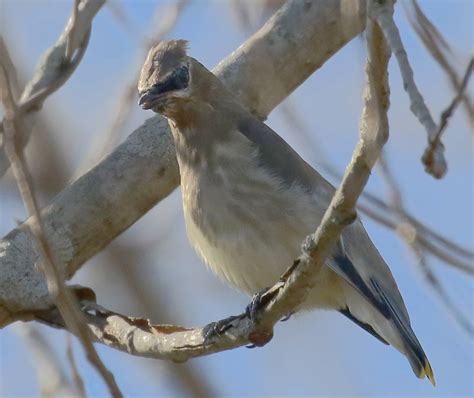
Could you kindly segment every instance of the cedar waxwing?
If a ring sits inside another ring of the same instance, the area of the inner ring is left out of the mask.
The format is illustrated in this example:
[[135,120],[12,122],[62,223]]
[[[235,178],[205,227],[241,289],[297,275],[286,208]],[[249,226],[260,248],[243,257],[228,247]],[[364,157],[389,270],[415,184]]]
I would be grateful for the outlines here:
[[[182,198],[187,234],[192,245],[213,272],[233,286],[249,294],[254,294],[274,284],[298,255],[304,238],[316,229],[336,189],[307,163],[279,136],[260,120],[248,112],[220,81],[200,63],[186,54],[186,40],[162,41],[150,51],[142,69],[138,87],[141,107],[164,115],[168,119],[174,139],[181,178]],[[316,285],[300,309],[322,308],[339,311],[385,344],[390,344],[407,357],[415,374],[420,378],[427,376],[434,386],[435,382],[431,366],[411,327],[408,313],[391,272],[358,219],[343,230],[337,245],[321,270]]]

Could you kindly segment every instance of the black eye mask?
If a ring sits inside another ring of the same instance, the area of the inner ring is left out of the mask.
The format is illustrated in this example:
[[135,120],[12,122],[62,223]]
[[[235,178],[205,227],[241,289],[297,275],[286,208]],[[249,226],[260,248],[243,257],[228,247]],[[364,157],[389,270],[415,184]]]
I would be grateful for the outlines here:
[[187,66],[182,66],[177,69],[169,76],[163,81],[159,82],[152,86],[152,90],[155,95],[177,90],[183,89],[187,87],[189,82],[189,72]]

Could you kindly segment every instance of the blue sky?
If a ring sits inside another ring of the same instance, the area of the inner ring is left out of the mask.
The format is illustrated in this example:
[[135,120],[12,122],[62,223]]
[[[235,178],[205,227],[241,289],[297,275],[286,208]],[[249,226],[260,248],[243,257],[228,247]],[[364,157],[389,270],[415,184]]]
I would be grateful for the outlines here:
[[[394,350],[381,344],[338,314],[319,312],[300,315],[276,328],[274,341],[262,349],[240,349],[194,360],[194,364],[221,395],[248,396],[342,395],[365,396],[473,396],[473,344],[454,322],[417,270],[407,249],[392,232],[366,219],[366,226],[394,274],[409,310],[414,328],[436,372],[438,387],[434,390],[427,381],[416,380],[404,357]],[[425,133],[411,113],[396,65],[392,59],[390,68],[391,98],[391,137],[387,147],[389,159],[404,193],[407,207],[431,227],[465,246],[473,247],[473,139],[464,115],[460,111],[452,118],[445,141],[450,173],[439,182],[426,175],[419,159],[426,144]],[[123,85],[136,70],[141,61],[136,37],[129,35],[104,8],[96,18],[89,48],[78,70],[62,89],[47,101],[44,112],[55,117],[54,123],[61,133],[55,139],[67,158],[70,171],[80,164],[93,140],[114,116],[115,106]],[[167,235],[165,240],[144,253],[138,265],[149,280],[149,289],[157,289],[179,322],[188,325],[202,324],[241,311],[247,303],[247,298],[225,286],[207,270],[186,241],[178,190],[149,213],[120,238],[128,244],[138,243],[146,237]],[[267,122],[314,166],[318,165],[315,142],[341,170],[346,166],[356,141],[364,78],[364,42],[357,37],[292,94],[291,98],[314,135],[310,143],[292,130],[276,109]],[[5,0],[0,5],[0,32],[7,38],[18,65],[30,76],[38,57],[60,34],[71,8],[71,1]],[[170,37],[190,39],[190,54],[211,68],[232,51],[248,36],[239,31],[227,1],[194,0],[184,12]],[[112,371],[127,396],[181,396],[183,391],[171,382],[162,363],[152,370],[146,367],[150,360],[135,358],[102,346],[97,346],[102,358]],[[5,396],[36,396],[38,389],[33,361],[13,326],[0,331],[0,392]],[[420,88],[436,120],[451,99],[452,93],[444,75],[431,59],[407,23],[399,4],[396,17]],[[473,51],[473,27],[474,3],[469,0],[427,0],[420,3],[428,15],[458,52],[460,68]],[[104,257],[99,255],[82,268],[73,281],[93,287],[103,305],[125,313],[143,316],[132,297],[117,293],[115,276],[101,272]],[[446,284],[455,301],[471,319],[474,307],[472,280],[430,258],[437,273]],[[25,214],[16,194],[8,191],[0,180],[0,233],[5,235]],[[125,1],[124,5],[135,31],[142,35],[148,31],[157,1]],[[104,385],[84,359],[81,350],[77,345],[76,352],[90,397],[107,394]],[[64,333],[42,327],[56,347],[59,356],[64,360]],[[136,108],[129,122],[127,133],[153,114]],[[383,194],[385,186],[375,171],[367,189]]]

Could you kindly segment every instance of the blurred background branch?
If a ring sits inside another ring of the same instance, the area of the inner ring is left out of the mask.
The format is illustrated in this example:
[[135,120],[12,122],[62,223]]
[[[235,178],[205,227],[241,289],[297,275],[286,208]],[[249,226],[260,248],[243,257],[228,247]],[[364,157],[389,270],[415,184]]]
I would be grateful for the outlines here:
[[[33,190],[31,178],[22,149],[17,140],[18,134],[17,125],[22,126],[23,114],[21,108],[16,101],[12,87],[18,87],[17,76],[7,50],[3,48],[9,61],[6,65],[0,64],[0,95],[5,113],[3,124],[3,147],[9,162],[26,210],[31,221],[29,230],[24,231],[30,235],[38,251],[39,266],[45,278],[50,299],[57,308],[68,329],[78,336],[91,364],[98,372],[108,387],[111,395],[115,397],[123,397],[112,374],[101,360],[92,343],[90,333],[73,294],[66,287],[62,271],[64,267],[59,263],[55,254],[50,245],[40,213],[37,199]],[[75,3],[71,27],[68,34],[71,39],[76,19],[77,3]],[[44,92],[53,92],[47,85]]]
[[459,61],[450,45],[433,23],[429,19],[423,11],[416,0],[411,0],[408,7],[408,2],[402,2],[406,14],[411,25],[432,57],[439,65],[446,74],[454,92],[458,93],[462,93],[462,102],[467,116],[472,127],[474,127],[474,106],[470,97],[462,88],[462,79],[458,74],[456,65]]
[[39,327],[31,323],[23,323],[15,326],[15,330],[22,338],[28,346],[28,351],[31,355],[29,360],[32,361],[37,371],[40,389],[39,396],[45,398],[51,397],[70,396],[86,397],[82,390],[77,390],[68,378],[59,359],[54,351],[54,349],[41,331]]
[[[28,142],[34,124],[33,113],[41,108],[45,99],[64,84],[76,69],[85,53],[89,40],[91,32],[92,20],[106,0],[84,0],[74,2],[73,12],[63,32],[56,43],[46,51],[37,66],[34,76],[27,84],[18,102],[17,114],[22,116],[21,135],[16,138],[18,147],[24,148]],[[0,177],[8,170],[8,164],[2,144],[0,148]]]

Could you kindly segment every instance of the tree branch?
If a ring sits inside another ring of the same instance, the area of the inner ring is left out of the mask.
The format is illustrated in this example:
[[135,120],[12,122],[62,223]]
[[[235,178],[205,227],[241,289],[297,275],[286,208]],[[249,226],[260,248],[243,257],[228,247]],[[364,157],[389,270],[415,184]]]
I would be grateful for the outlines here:
[[437,152],[441,143],[441,137],[447,127],[449,119],[463,98],[465,98],[464,93],[467,87],[470,78],[474,71],[474,56],[470,61],[465,72],[457,92],[455,96],[449,105],[441,114],[440,121],[436,133],[430,141],[423,156],[425,163],[431,164],[433,163]]
[[[18,103],[17,114],[23,116],[23,123],[20,130],[22,135],[18,139],[18,144],[21,150],[26,146],[32,131],[34,122],[32,117],[42,106],[45,99],[63,85],[73,73],[81,61],[87,47],[91,31],[92,20],[106,0],[84,0],[80,2],[75,1],[72,14],[64,30],[56,43],[44,53],[37,66],[34,76],[25,88]],[[0,140],[0,178],[9,169],[9,163],[2,142]],[[0,125],[0,137],[3,132]]]
[[409,218],[406,211],[401,191],[388,163],[386,157],[381,155],[379,159],[379,163],[381,174],[389,189],[390,203],[390,207],[395,211],[399,218],[397,226],[395,230],[400,238],[403,240],[412,253],[417,266],[422,273],[427,283],[436,293],[458,324],[470,337],[474,337],[474,329],[467,317],[465,317],[458,307],[453,302],[445,289],[444,284],[440,281],[428,260],[426,254],[430,252],[425,247],[420,244],[419,230],[415,224]]
[[44,226],[35,195],[32,188],[32,184],[25,160],[21,149],[19,150],[16,141],[17,132],[16,125],[21,123],[21,114],[14,98],[7,69],[0,62],[0,95],[5,111],[5,118],[3,122],[4,140],[3,144],[22,198],[26,209],[31,221],[29,232],[33,242],[38,251],[39,268],[45,275],[49,297],[58,309],[68,329],[78,336],[90,362],[96,369],[108,387],[112,396],[120,398],[122,395],[111,372],[106,368],[97,353],[92,343],[89,330],[78,307],[76,299],[66,287],[62,271],[64,267],[58,262],[49,242]]
[[[374,17],[383,31],[387,41],[397,60],[405,89],[410,100],[410,109],[420,122],[425,128],[427,133],[428,143],[431,144],[436,138],[437,126],[433,119],[415,82],[413,71],[410,65],[407,54],[402,42],[399,31],[393,19],[393,2],[390,0],[381,0],[374,9]],[[426,171],[436,178],[441,178],[447,173],[447,163],[444,154],[444,145],[439,141],[433,152],[433,156],[430,158],[423,157],[423,161]]]
[[[426,48],[433,58],[440,66],[447,75],[452,87],[455,92],[460,92],[462,85],[461,77],[459,77],[453,62],[456,58],[451,47],[434,24],[430,21],[421,8],[416,0],[411,0],[411,12],[407,10],[407,3],[403,2],[404,7],[409,21],[413,28],[420,38]],[[474,107],[471,99],[466,92],[462,96],[462,101],[470,123],[472,128],[474,125]]]

